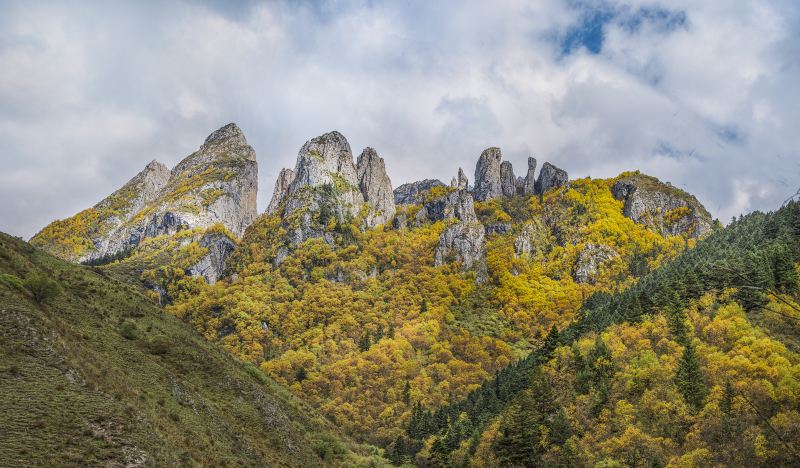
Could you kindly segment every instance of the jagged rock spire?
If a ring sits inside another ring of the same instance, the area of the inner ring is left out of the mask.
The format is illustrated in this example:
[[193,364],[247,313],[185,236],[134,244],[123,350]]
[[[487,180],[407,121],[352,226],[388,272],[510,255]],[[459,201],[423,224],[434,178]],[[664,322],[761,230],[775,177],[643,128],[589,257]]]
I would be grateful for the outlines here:
[[535,190],[536,178],[535,172],[537,164],[537,160],[532,157],[528,157],[528,167],[526,176],[525,176],[522,188],[522,195],[531,195],[535,194]]
[[545,162],[541,170],[535,185],[535,192],[538,194],[542,194],[553,188],[565,186],[569,186],[569,178],[567,172],[555,166],[548,162]]
[[490,147],[483,151],[476,165],[473,195],[476,201],[484,201],[499,197],[503,194],[501,180],[501,161],[502,157],[500,149],[496,147]]
[[359,181],[359,187],[365,200],[370,206],[370,212],[367,216],[366,224],[370,227],[380,224],[385,224],[394,216],[395,210],[394,196],[390,179],[386,172],[384,161],[372,147],[366,147],[359,156],[356,168]]
[[289,188],[295,177],[295,173],[292,169],[284,168],[280,172],[276,181],[274,191],[270,202],[266,211],[269,214],[275,214],[279,209],[281,204],[285,199],[289,192]]
[[501,186],[502,194],[507,197],[510,197],[514,195],[516,191],[515,186],[515,178],[512,164],[508,161],[502,161],[500,168]]

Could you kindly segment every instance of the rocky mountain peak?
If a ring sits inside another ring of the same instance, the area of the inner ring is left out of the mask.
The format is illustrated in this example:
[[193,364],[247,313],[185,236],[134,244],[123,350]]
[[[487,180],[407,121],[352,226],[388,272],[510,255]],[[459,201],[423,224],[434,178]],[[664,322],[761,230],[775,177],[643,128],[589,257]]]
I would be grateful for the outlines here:
[[499,197],[503,194],[501,178],[501,163],[502,157],[501,150],[496,147],[490,147],[483,151],[476,164],[473,195],[476,201],[484,201]]
[[500,167],[501,188],[503,196],[510,197],[515,195],[516,191],[516,183],[512,163],[508,161],[502,161]]
[[395,210],[394,196],[390,179],[387,174],[384,161],[372,147],[366,147],[359,156],[356,169],[359,181],[359,188],[365,200],[370,206],[370,212],[367,217],[366,224],[371,227],[380,224],[385,224],[394,216]]
[[239,146],[247,145],[247,142],[243,132],[241,130],[235,123],[230,123],[213,132],[207,137],[204,143],[204,146],[214,143],[225,142]]
[[533,157],[529,157],[527,161],[527,173],[524,179],[522,186],[522,195],[532,195],[535,193],[535,189],[536,177],[535,172],[537,164],[537,160]]
[[336,130],[314,138],[306,142],[300,150],[295,168],[295,178],[290,187],[289,193],[293,193],[304,186],[316,186],[338,182],[343,182],[353,187],[358,187],[358,179],[350,145],[344,136]]
[[538,194],[542,194],[553,188],[565,186],[569,186],[569,178],[567,172],[546,161],[543,165],[535,185],[535,192]]
[[[340,132],[333,131],[307,141],[299,151],[293,179],[289,186],[283,216],[285,226],[293,245],[297,245],[310,238],[321,237],[332,243],[333,239],[327,227],[330,214],[340,223],[356,217],[365,200],[362,194],[358,175],[349,143]],[[301,216],[291,216],[296,212]]]
[[624,202],[623,214],[635,222],[649,227],[664,236],[673,235],[686,235],[690,237],[700,237],[712,232],[712,220],[711,216],[702,204],[692,195],[667,183],[663,183],[656,178],[642,174],[636,173],[619,179],[612,188],[612,192],[615,198]]
[[401,185],[394,190],[394,199],[396,205],[405,204],[418,204],[423,202],[425,193],[435,187],[445,187],[446,185],[442,182],[436,179],[423,179],[425,180],[407,183]]

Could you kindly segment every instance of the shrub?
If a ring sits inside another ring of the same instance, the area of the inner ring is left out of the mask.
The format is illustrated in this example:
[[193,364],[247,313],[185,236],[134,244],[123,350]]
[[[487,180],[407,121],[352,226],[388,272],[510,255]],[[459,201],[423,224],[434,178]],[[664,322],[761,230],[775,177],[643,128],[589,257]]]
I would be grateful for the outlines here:
[[314,450],[321,459],[328,461],[345,453],[345,447],[332,435],[326,432],[318,435],[312,442],[312,446]]
[[244,364],[244,368],[247,373],[261,383],[265,385],[268,381],[267,377],[263,373],[262,371],[253,364],[248,362]]
[[171,345],[169,338],[161,334],[157,334],[150,338],[148,345],[149,351],[153,354],[158,355],[162,355],[166,354],[169,350]]
[[120,333],[125,339],[132,340],[136,339],[138,334],[137,326],[132,320],[126,320],[120,325],[119,329]]
[[2,273],[0,276],[0,283],[4,284],[10,287],[18,289],[23,289],[23,281],[19,277],[10,274]]
[[30,292],[36,302],[42,304],[57,296],[61,291],[59,284],[45,275],[36,273],[30,273],[21,284]]

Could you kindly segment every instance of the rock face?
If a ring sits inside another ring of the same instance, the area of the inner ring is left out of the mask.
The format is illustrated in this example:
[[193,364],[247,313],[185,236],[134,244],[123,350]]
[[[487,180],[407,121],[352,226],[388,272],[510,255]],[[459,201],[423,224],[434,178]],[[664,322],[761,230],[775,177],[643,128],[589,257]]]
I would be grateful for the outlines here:
[[664,236],[675,235],[684,235],[695,238],[704,236],[712,231],[712,219],[710,214],[695,197],[675,187],[662,183],[656,178],[640,174],[634,174],[617,181],[612,188],[612,193],[616,199],[624,201],[623,214],[637,223],[645,225]]
[[616,252],[608,246],[588,243],[581,252],[576,263],[573,275],[576,282],[581,283],[595,284],[596,278],[600,268],[603,264],[617,256]]
[[207,233],[202,237],[198,243],[202,247],[208,249],[208,252],[195,264],[188,269],[188,273],[193,276],[201,276],[205,278],[208,283],[213,284],[222,277],[225,267],[225,262],[236,246],[235,242],[223,233]]
[[460,262],[463,269],[476,269],[479,281],[484,281],[486,276],[484,241],[484,226],[479,222],[475,212],[472,195],[465,190],[454,190],[447,194],[435,199],[426,201],[416,216],[415,221],[417,225],[427,222],[445,221],[449,223],[441,234],[434,255],[434,262],[437,267],[452,261]]
[[535,172],[537,164],[537,160],[532,157],[528,157],[528,166],[527,173],[524,179],[522,187],[522,195],[531,195],[535,194],[536,179]]
[[[55,222],[34,237],[31,242],[71,261],[91,261],[110,257],[135,248],[144,238],[172,234],[183,229],[207,228],[219,222],[238,238],[256,217],[257,167],[255,152],[247,143],[242,131],[234,124],[229,124],[212,133],[198,150],[185,158],[169,172],[161,163],[152,162],[138,175],[122,188],[94,207],[66,220]],[[75,238],[81,238],[81,249],[72,249],[72,255],[66,255],[59,246],[65,237],[73,243]],[[60,237],[49,228],[62,226]]]
[[333,237],[327,226],[332,220],[343,224],[355,218],[364,202],[364,198],[359,187],[359,181],[350,146],[345,137],[338,132],[334,131],[312,139],[305,143],[299,152],[297,162],[294,170],[295,176],[289,187],[282,216],[284,225],[288,232],[290,241],[295,246],[310,238],[322,237],[328,242],[333,242]]
[[457,220],[463,222],[470,223],[478,221],[474,208],[473,199],[471,195],[465,190],[454,190],[448,194],[425,202],[422,207],[417,213],[415,220],[417,225],[427,222],[432,222],[450,220]]
[[436,266],[440,266],[447,262],[453,261],[460,262],[463,269],[470,269],[478,266],[478,278],[479,282],[485,281],[485,265],[483,261],[485,256],[484,245],[484,227],[479,223],[473,222],[471,223],[456,223],[448,226],[440,236],[435,255],[434,262]]
[[440,181],[435,179],[425,179],[425,180],[402,184],[394,190],[394,200],[396,205],[405,204],[418,204],[424,201],[424,194],[434,187],[445,187],[446,185]]
[[540,218],[536,218],[526,223],[515,238],[514,243],[515,256],[519,258],[529,257],[541,247],[541,245],[548,241],[549,231],[544,220]]
[[513,167],[511,163],[507,161],[502,161],[500,168],[501,188],[503,196],[510,197],[514,196],[516,192],[516,182],[513,170]]
[[567,172],[547,162],[546,161],[543,165],[538,178],[535,184],[535,194],[541,194],[545,193],[551,189],[569,185],[569,178]]
[[463,170],[460,166],[458,172],[457,188],[460,190],[468,190],[468,179]]
[[266,211],[270,215],[275,214],[279,209],[289,192],[289,187],[294,179],[295,175],[293,169],[284,168],[280,172],[276,182],[272,198]]
[[501,161],[502,157],[500,149],[495,147],[491,147],[483,151],[476,165],[473,195],[476,201],[484,201],[500,197],[503,193],[501,178]]
[[373,227],[379,224],[386,224],[394,215],[396,208],[390,179],[386,172],[384,161],[374,149],[368,147],[359,155],[356,168],[359,181],[359,187],[365,200],[370,206],[370,211],[365,222],[368,227]]

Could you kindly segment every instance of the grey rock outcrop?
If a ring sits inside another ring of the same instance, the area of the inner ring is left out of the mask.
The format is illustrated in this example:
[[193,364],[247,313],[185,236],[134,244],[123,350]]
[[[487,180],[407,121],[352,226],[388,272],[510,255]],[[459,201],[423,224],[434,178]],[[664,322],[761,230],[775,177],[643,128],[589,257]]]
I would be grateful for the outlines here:
[[546,161],[543,165],[538,178],[535,184],[535,194],[542,194],[554,188],[568,186],[569,184],[569,178],[567,172],[547,162]]
[[439,266],[452,261],[460,262],[463,269],[469,269],[478,266],[479,282],[485,277],[485,270],[484,227],[478,222],[460,222],[448,226],[441,234],[435,252],[434,264]]
[[602,265],[617,256],[616,252],[608,246],[588,243],[580,253],[574,269],[573,277],[577,283],[582,283],[595,284],[597,275]]
[[468,223],[477,222],[477,216],[474,210],[474,205],[472,196],[466,190],[454,190],[448,194],[425,202],[422,207],[417,213],[415,220],[417,225],[427,222],[432,222],[450,220],[456,220]]
[[408,222],[408,218],[405,212],[396,214],[392,221],[392,228],[396,230],[402,230],[407,228]]
[[271,215],[277,213],[289,192],[289,188],[294,179],[294,172],[292,169],[284,168],[280,172],[276,181],[274,191],[266,212]]
[[510,197],[514,196],[516,192],[516,183],[512,163],[503,160],[500,167],[501,189],[503,196]]
[[[67,260],[78,261],[97,261],[134,249],[144,238],[172,234],[183,229],[206,228],[219,223],[239,238],[256,217],[257,164],[254,150],[248,145],[243,133],[235,124],[228,124],[210,134],[200,148],[177,164],[170,172],[160,163],[152,162],[139,174],[119,190],[94,207],[97,218],[89,229],[89,237],[85,241],[90,247],[83,253]],[[35,243],[41,241],[44,249],[50,243],[41,232],[31,241]]]
[[322,237],[328,242],[333,242],[333,236],[326,227],[332,216],[339,222],[343,224],[356,217],[364,201],[359,185],[359,181],[350,146],[345,137],[338,132],[334,131],[312,139],[305,143],[299,152],[297,162],[294,170],[295,176],[289,187],[282,216],[290,240],[295,246],[310,238]]
[[516,193],[521,195],[524,194],[525,178],[521,176],[517,176],[516,179],[515,185],[516,191]]
[[549,242],[550,233],[543,218],[535,218],[524,225],[522,229],[515,237],[514,243],[515,257],[522,258],[528,257],[535,253],[543,245]]
[[664,236],[681,235],[697,238],[709,234],[712,230],[712,220],[711,216],[702,204],[693,196],[673,186],[662,183],[656,178],[640,174],[636,174],[621,179],[614,184],[612,191],[615,198],[624,202],[623,214],[635,222],[646,226]]
[[500,149],[495,147],[490,147],[483,151],[476,164],[473,195],[476,201],[484,201],[500,197],[503,193],[501,178],[501,161],[502,157]]
[[527,173],[524,179],[522,187],[522,195],[532,195],[536,193],[536,179],[535,172],[537,164],[537,160],[532,157],[528,157],[528,164]]
[[468,190],[468,179],[463,170],[460,166],[458,172],[457,183],[456,187],[460,190]]
[[225,263],[228,257],[234,250],[236,246],[235,242],[223,233],[218,233],[213,232],[205,234],[199,241],[198,244],[209,251],[196,263],[188,269],[188,273],[193,276],[203,276],[209,284],[213,284],[221,278],[225,268]]
[[440,181],[435,179],[426,179],[424,180],[403,184],[393,190],[395,205],[408,204],[418,204],[423,202],[425,194],[431,189],[435,187],[446,187],[446,185]]
[[396,210],[391,182],[386,172],[384,160],[380,157],[374,149],[368,147],[359,155],[356,168],[359,181],[359,187],[365,200],[371,206],[366,221],[367,227],[373,227],[379,224],[385,224],[393,217]]
[[92,241],[94,249],[76,260],[80,262],[95,260],[114,255],[132,247],[125,245],[121,245],[115,238],[115,233],[119,230],[147,205],[157,199],[160,192],[167,184],[170,176],[169,168],[157,161],[151,161],[144,169],[121,188],[92,208],[97,212],[110,214],[97,220],[98,230]]

